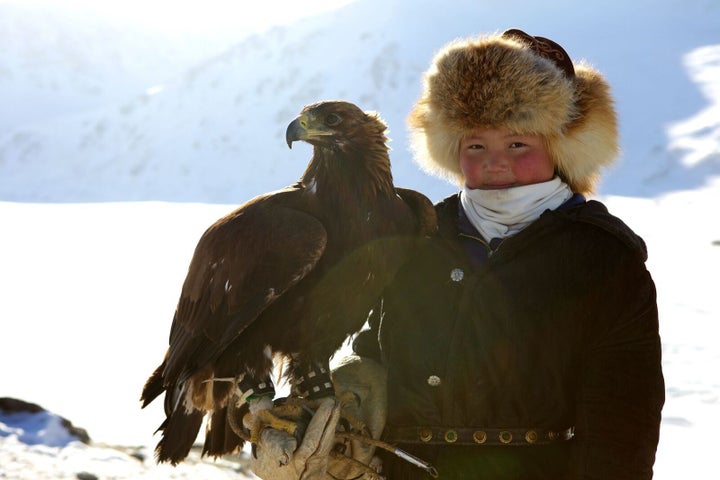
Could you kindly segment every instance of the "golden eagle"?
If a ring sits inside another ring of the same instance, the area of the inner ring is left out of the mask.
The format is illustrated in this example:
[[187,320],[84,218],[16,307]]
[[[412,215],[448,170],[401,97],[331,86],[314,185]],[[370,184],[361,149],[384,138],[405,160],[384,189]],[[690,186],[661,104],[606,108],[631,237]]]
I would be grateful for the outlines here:
[[206,414],[210,414],[203,453],[219,456],[243,445],[243,440],[230,427],[229,402],[242,402],[251,394],[273,394],[269,376],[276,355],[290,360],[289,380],[295,394],[307,396],[333,394],[328,375],[313,375],[326,370],[329,359],[348,337],[362,328],[369,313],[419,237],[433,233],[436,226],[433,204],[419,192],[394,187],[384,123],[377,115],[340,100],[309,104],[287,128],[286,143],[302,140],[313,145],[313,155],[300,180],[292,186],[254,198],[211,225],[199,240],[183,285],[170,332],[169,347],[163,361],[146,382],[141,397],[144,407],[165,391],[165,420],[158,430],[163,434],[155,452],[158,460],[175,464],[187,456]]

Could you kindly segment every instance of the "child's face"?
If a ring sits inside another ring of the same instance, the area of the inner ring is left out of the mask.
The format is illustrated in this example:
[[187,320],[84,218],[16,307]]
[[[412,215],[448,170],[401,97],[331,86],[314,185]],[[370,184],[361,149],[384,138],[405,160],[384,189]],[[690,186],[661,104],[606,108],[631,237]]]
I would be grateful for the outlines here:
[[471,135],[462,141],[460,147],[460,166],[465,178],[467,186],[472,189],[501,189],[550,181],[554,176],[554,166],[542,137],[538,135],[518,135],[507,129],[483,128],[474,130]]

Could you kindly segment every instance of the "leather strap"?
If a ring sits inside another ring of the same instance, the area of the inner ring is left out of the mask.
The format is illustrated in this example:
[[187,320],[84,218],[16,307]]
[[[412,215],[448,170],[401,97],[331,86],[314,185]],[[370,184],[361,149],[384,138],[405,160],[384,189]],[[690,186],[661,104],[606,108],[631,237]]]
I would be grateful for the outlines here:
[[316,363],[309,365],[298,365],[295,369],[294,373],[295,381],[295,387],[298,394],[309,399],[318,399],[335,394],[328,367],[320,363]]
[[275,390],[271,378],[267,375],[260,378],[253,377],[246,373],[240,376],[237,380],[236,386],[238,396],[243,400],[247,400],[263,396],[267,396],[271,399],[275,396]]

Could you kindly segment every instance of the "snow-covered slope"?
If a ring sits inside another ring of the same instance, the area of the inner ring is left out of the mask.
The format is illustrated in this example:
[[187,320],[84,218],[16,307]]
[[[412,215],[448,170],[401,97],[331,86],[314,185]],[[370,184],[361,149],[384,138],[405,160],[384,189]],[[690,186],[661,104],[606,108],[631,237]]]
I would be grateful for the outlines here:
[[[705,115],[715,132],[681,126],[709,108],[700,79],[690,77],[694,63],[716,61],[698,49],[720,43],[720,4],[712,0],[696,0],[692,2],[613,1],[581,6],[567,0],[555,2],[552,6],[517,0],[498,5],[470,0],[439,3],[428,0],[358,0],[342,8],[253,35],[176,76],[138,83],[113,78],[124,61],[100,57],[88,79],[74,77],[66,69],[55,70],[51,63],[43,68],[43,86],[57,82],[69,105],[79,90],[112,88],[102,106],[81,104],[61,115],[42,91],[34,104],[32,83],[23,91],[23,60],[0,60],[0,73],[10,61],[14,70],[12,84],[26,105],[3,116],[0,133],[0,200],[64,202],[126,200],[154,200],[238,203],[256,194],[281,187],[297,179],[310,155],[309,147],[289,152],[283,140],[285,126],[305,104],[323,99],[345,98],[367,109],[377,110],[389,122],[397,184],[422,190],[435,200],[451,192],[455,187],[420,173],[407,151],[405,118],[421,87],[420,77],[435,50],[454,37],[513,27],[557,39],[575,59],[586,58],[606,74],[614,88],[621,121],[624,156],[620,165],[606,177],[602,193],[647,196],[676,188],[678,175],[682,175],[682,189],[697,186],[719,173],[717,147],[708,148],[690,164],[683,163],[685,151],[667,149],[668,135],[709,137],[709,144],[718,146],[717,117]],[[133,60],[153,63],[165,53],[149,51],[147,58]],[[167,64],[162,72],[174,71]],[[684,139],[672,144],[680,148]],[[78,88],[64,87],[64,81]]]

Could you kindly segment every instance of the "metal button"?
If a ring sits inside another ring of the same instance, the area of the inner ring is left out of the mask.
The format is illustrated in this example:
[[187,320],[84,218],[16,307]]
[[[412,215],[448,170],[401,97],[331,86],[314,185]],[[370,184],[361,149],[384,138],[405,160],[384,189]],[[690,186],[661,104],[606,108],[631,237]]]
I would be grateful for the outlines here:
[[504,431],[500,432],[498,437],[501,443],[505,444],[509,444],[512,441],[513,437],[512,433],[508,431]]
[[473,439],[476,443],[481,444],[485,443],[487,440],[487,436],[486,432],[482,431],[475,431],[473,434]]
[[441,377],[439,377],[435,375],[432,375],[428,377],[427,382],[429,386],[435,387],[440,386],[442,382],[440,378]]
[[464,273],[462,269],[458,268],[453,268],[455,269],[451,270],[450,275],[452,281],[457,282],[461,281],[464,277]]
[[548,431],[546,435],[548,440],[553,441],[557,439],[558,437],[558,433],[553,431]]
[[453,443],[457,441],[458,437],[458,435],[456,431],[452,430],[448,430],[445,434],[444,438],[447,443]]
[[433,437],[432,432],[431,430],[427,429],[421,429],[419,433],[419,437],[421,441],[425,442],[429,442],[432,438]]
[[535,430],[530,430],[526,432],[525,436],[525,440],[529,443],[531,444],[536,442],[538,438],[538,434]]

